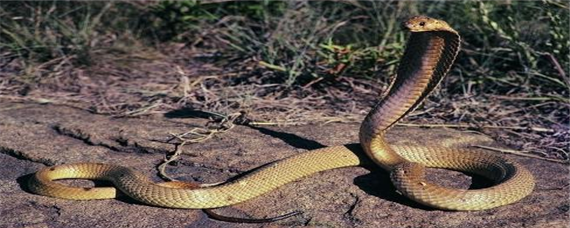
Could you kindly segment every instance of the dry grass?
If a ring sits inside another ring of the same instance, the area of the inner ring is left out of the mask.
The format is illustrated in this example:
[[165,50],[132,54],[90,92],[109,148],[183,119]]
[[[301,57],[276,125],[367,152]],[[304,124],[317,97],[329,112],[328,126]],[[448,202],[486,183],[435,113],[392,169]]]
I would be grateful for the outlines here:
[[[570,112],[568,68],[568,31],[564,29],[564,15],[568,15],[567,2],[545,1],[544,9],[536,9],[541,3],[527,2],[513,4],[484,2],[452,3],[435,2],[427,8],[418,4],[358,2],[349,1],[338,3],[320,3],[302,2],[282,5],[281,11],[271,13],[263,8],[228,8],[233,2],[213,3],[191,15],[192,21],[166,21],[165,16],[157,13],[162,22],[152,29],[139,29],[138,25],[124,27],[132,22],[128,13],[119,14],[125,8],[154,12],[147,4],[121,4],[95,3],[85,9],[85,3],[58,5],[27,3],[28,13],[35,12],[33,19],[13,19],[25,16],[6,11],[0,12],[3,21],[10,21],[5,29],[13,34],[2,33],[0,51],[0,99],[65,104],[96,113],[126,118],[190,109],[226,114],[243,112],[258,124],[298,124],[360,121],[385,88],[404,46],[405,33],[397,27],[398,21],[407,15],[420,12],[447,18],[464,36],[463,50],[455,67],[433,96],[404,122],[425,127],[449,127],[481,131],[517,150],[527,153],[559,160],[568,160],[570,141]],[[90,23],[70,25],[74,16]],[[119,15],[113,23],[104,19],[111,13]],[[199,16],[216,9],[213,19]],[[13,33],[15,27],[28,29],[26,33]],[[354,10],[345,11],[333,4],[341,4]],[[43,39],[42,34],[55,33],[52,39]],[[175,40],[164,40],[163,34],[171,35]],[[165,25],[176,25],[174,30],[165,30]],[[81,34],[74,38],[62,31]],[[529,16],[529,11],[544,16],[540,17]],[[506,21],[497,15],[510,14]],[[100,17],[99,21],[88,19]]]

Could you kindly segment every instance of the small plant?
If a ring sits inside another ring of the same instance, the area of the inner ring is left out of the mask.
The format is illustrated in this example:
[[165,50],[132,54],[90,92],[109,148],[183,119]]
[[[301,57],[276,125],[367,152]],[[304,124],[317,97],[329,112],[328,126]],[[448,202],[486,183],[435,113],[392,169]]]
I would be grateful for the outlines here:
[[101,23],[101,19],[109,9],[112,4],[108,3],[101,5],[64,3],[55,2],[36,2],[20,3],[10,2],[4,3],[2,15],[2,26],[0,34],[0,48],[13,52],[26,59],[32,59],[40,62],[44,62],[60,58],[72,59],[81,64],[89,64],[91,49],[97,35],[95,28]]
[[374,76],[373,72],[377,71],[378,66],[382,65],[386,67],[390,66],[382,61],[380,48],[375,46],[373,47],[355,48],[352,44],[344,45],[338,45],[333,43],[331,38],[327,42],[319,45],[320,48],[317,52],[319,61],[317,63],[318,68],[324,73],[333,77],[346,76],[360,78],[370,78]]
[[162,1],[156,4],[150,6],[151,10],[149,15],[153,18],[149,20],[153,27],[158,28],[155,32],[157,32],[161,40],[187,40],[197,37],[189,34],[196,33],[201,33],[207,28],[214,24],[224,23],[228,20],[237,19],[231,17],[242,17],[246,18],[250,21],[262,24],[267,22],[266,20],[269,14],[280,14],[286,2],[276,1],[231,1],[216,3],[210,3],[206,1],[190,0],[183,0],[181,1]]

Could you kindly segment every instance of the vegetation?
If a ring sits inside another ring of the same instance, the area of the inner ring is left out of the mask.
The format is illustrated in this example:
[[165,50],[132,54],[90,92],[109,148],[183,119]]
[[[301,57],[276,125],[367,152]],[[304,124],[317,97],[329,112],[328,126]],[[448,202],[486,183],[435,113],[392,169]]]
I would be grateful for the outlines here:
[[[0,96],[9,99],[31,99],[36,101],[72,104],[100,113],[127,116],[156,112],[165,112],[184,107],[227,113],[245,110],[262,119],[296,122],[301,121],[358,120],[364,110],[376,100],[375,95],[385,88],[404,49],[407,33],[401,29],[400,22],[410,15],[422,14],[444,19],[460,32],[463,38],[461,55],[443,86],[409,121],[416,124],[439,123],[472,127],[492,135],[497,139],[525,151],[544,152],[546,156],[567,159],[570,134],[569,66],[570,62],[569,6],[567,1],[544,0],[540,1],[385,1],[231,1],[225,0],[136,2],[67,2],[57,1],[5,2],[0,10]],[[117,81],[127,81],[138,86],[128,89]],[[101,81],[117,87],[92,87]]]

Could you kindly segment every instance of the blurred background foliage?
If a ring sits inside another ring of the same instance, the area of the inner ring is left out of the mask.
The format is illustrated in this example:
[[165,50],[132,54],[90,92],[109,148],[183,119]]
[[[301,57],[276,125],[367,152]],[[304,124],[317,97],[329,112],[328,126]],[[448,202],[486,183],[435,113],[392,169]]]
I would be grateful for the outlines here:
[[569,7],[567,2],[547,0],[543,1],[385,1],[203,1],[185,0],[181,1],[140,2],[74,2],[62,1],[4,2],[0,14],[1,24],[0,45],[4,58],[19,57],[38,63],[72,55],[77,64],[90,64],[92,53],[112,49],[115,43],[135,40],[149,44],[172,41],[183,42],[226,56],[230,55],[244,59],[253,57],[280,77],[276,79],[289,86],[316,80],[326,82],[340,75],[370,78],[380,71],[386,75],[391,74],[405,46],[406,34],[400,27],[400,22],[410,15],[422,14],[445,19],[463,35],[463,51],[455,70],[462,73],[461,83],[469,82],[477,91],[521,89],[529,89],[537,93],[532,86],[514,88],[517,84],[533,83],[540,88],[546,85],[564,95],[569,83],[567,76],[569,61]]

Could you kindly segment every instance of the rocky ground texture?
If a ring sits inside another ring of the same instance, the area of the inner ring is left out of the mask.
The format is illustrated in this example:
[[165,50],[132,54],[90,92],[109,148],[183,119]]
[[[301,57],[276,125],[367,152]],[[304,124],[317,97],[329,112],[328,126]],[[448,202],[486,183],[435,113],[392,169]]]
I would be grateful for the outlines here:
[[[197,126],[202,126],[209,120],[181,115],[154,115],[137,118],[118,118],[94,114],[84,110],[51,104],[0,102],[0,209],[0,227],[294,227],[298,226],[319,227],[567,227],[569,220],[568,165],[505,154],[529,168],[536,178],[537,184],[535,191],[518,203],[484,211],[462,212],[434,210],[420,206],[397,194],[391,184],[386,172],[377,167],[356,167],[325,171],[286,185],[272,192],[247,202],[232,207],[215,210],[219,214],[240,217],[256,217],[273,216],[300,209],[304,214],[270,224],[239,224],[217,221],[209,218],[200,210],[169,209],[143,205],[125,197],[113,200],[77,201],[51,198],[32,194],[26,190],[25,184],[30,174],[46,166],[78,162],[99,162],[119,164],[135,168],[158,182],[156,167],[166,154],[175,150],[175,146],[167,141],[172,133],[181,133]],[[204,142],[183,146],[184,154],[176,164],[166,170],[176,179],[208,183],[219,182],[267,163],[323,146],[358,142],[358,124],[331,123],[324,125],[309,125],[290,127],[257,127],[237,126],[233,129]],[[484,136],[447,129],[429,129],[397,127],[390,132],[389,140],[394,143],[412,143],[433,142],[451,144],[457,139],[468,138],[471,145],[489,145],[494,143]],[[470,187],[472,177],[456,172],[430,169],[430,178],[444,185],[466,188]],[[88,181],[74,181],[75,184],[90,185]]]

